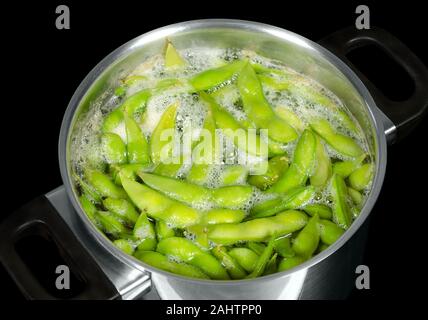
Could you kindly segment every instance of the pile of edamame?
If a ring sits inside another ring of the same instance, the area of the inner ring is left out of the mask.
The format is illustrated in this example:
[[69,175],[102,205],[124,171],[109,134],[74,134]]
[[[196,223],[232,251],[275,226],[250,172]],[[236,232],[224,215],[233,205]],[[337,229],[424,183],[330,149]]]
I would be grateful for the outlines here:
[[[221,280],[254,278],[290,269],[306,261],[332,244],[346,231],[359,213],[371,184],[374,168],[362,130],[337,97],[314,81],[278,62],[245,50],[200,48],[177,50],[168,39],[163,52],[147,60],[120,80],[110,100],[99,107],[95,102],[78,130],[81,135],[89,127],[92,142],[86,146],[80,141],[88,141],[77,134],[72,152],[73,174],[81,205],[92,223],[123,251],[156,268],[188,277]],[[190,148],[175,150],[175,143],[183,138],[191,123],[192,127]],[[199,161],[208,159],[226,146],[229,150],[222,154],[219,162]],[[213,152],[200,152],[202,143],[213,145]],[[232,136],[238,129],[243,135],[244,141]],[[172,132],[171,139],[165,140],[164,132]],[[215,137],[224,137],[224,143],[217,144]],[[165,156],[175,161],[164,162]],[[263,163],[264,171],[256,171]],[[203,137],[202,131],[210,133]]]

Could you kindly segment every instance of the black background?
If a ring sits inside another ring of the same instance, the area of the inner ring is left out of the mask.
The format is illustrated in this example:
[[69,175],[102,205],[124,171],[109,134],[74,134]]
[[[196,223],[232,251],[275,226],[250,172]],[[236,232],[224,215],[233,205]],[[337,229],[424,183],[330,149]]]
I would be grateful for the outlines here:
[[[270,3],[264,0],[251,2],[223,1],[174,2],[156,1],[127,1],[89,3],[73,1],[58,1],[2,5],[2,66],[3,90],[2,95],[1,128],[2,190],[0,219],[38,195],[45,193],[61,184],[57,158],[57,141],[62,117],[70,98],[84,76],[106,55],[125,42],[145,32],[171,23],[202,18],[234,18],[264,22],[293,31],[315,41],[337,30],[355,24],[357,2],[336,3],[329,1],[276,1]],[[382,299],[417,299],[421,297],[415,290],[426,283],[427,230],[426,225],[426,198],[427,164],[425,156],[428,122],[426,118],[405,141],[388,148],[388,164],[385,182],[379,199],[373,211],[365,260],[371,271],[371,290],[354,291],[350,298],[359,301],[370,301]],[[400,39],[428,65],[428,48],[426,44],[427,18],[422,2],[405,1],[398,4],[363,2],[371,8],[371,24],[384,28]],[[368,72],[394,91],[400,90],[402,78],[387,67],[376,63],[366,54],[362,60]],[[22,297],[2,268],[0,274],[0,300],[16,300]],[[55,7],[60,4],[67,4],[71,12],[71,30],[57,30],[55,26]]]

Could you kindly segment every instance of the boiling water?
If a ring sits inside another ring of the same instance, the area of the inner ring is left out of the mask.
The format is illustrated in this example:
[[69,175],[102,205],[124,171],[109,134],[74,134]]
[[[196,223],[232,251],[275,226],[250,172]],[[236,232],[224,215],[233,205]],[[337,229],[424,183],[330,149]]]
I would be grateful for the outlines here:
[[[223,65],[227,61],[244,58],[266,67],[282,70],[286,70],[289,74],[294,75],[312,88],[326,96],[346,112],[354,120],[340,100],[331,92],[313,80],[298,73],[277,61],[268,59],[250,51],[234,49],[193,48],[179,51],[180,55],[187,61],[186,67],[170,71],[164,68],[162,55],[156,55],[143,62],[127,76],[143,76],[145,79],[127,87],[125,97],[118,98],[113,94],[113,90],[107,90],[102,96],[92,103],[89,109],[80,119],[76,125],[71,142],[71,155],[72,167],[79,175],[86,166],[103,168],[103,160],[100,150],[100,138],[102,121],[109,112],[118,107],[125,98],[142,89],[154,88],[160,80],[175,78],[181,80],[181,85],[169,87],[154,94],[148,101],[141,127],[142,131],[148,140],[166,108],[173,103],[179,103],[176,121],[177,134],[191,130],[194,140],[198,138],[205,119],[207,109],[204,102],[195,94],[191,93],[191,89],[186,80],[198,73],[205,70]],[[364,135],[359,126],[356,133],[348,131],[341,125],[336,113],[321,105],[308,101],[303,97],[292,95],[286,91],[277,91],[267,86],[263,88],[266,98],[273,108],[285,108],[296,114],[306,126],[312,119],[321,117],[327,119],[338,132],[345,134],[354,138],[367,153],[369,149]],[[229,112],[234,118],[250,127],[254,126],[247,117],[242,107],[242,102],[233,79],[226,85],[222,85],[209,91],[217,102]],[[243,164],[251,170],[255,164],[259,163],[260,159],[246,155],[226,139],[225,148],[225,154],[230,155],[235,162],[244,157],[247,161]],[[208,187],[214,188],[219,185],[225,163],[212,166],[207,184]],[[256,203],[267,197],[255,189],[254,195],[243,208],[247,210]],[[325,145],[327,151],[332,159],[345,160],[347,158],[339,154],[329,146]],[[324,189],[314,201],[329,204],[328,192]],[[288,157],[292,159],[296,140],[284,147]],[[126,141],[125,129],[123,125],[118,127],[116,133]],[[183,165],[179,173],[180,177],[186,175],[192,165]]]

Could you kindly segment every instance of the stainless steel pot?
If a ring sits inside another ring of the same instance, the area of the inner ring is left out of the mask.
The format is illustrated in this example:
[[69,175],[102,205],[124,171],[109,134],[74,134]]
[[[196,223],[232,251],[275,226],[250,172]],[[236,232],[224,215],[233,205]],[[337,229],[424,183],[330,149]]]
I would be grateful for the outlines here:
[[[26,295],[33,298],[52,298],[52,294],[37,284],[32,276],[22,274],[29,271],[13,249],[13,243],[28,233],[33,225],[42,222],[52,235],[53,239],[62,247],[70,261],[86,279],[92,289],[81,293],[75,298],[103,298],[112,297],[133,298],[144,295],[154,286],[162,299],[307,299],[344,298],[353,287],[356,267],[359,263],[365,244],[367,220],[381,189],[386,167],[387,146],[412,128],[425,110],[427,105],[427,95],[423,90],[428,82],[428,70],[402,43],[381,29],[359,31],[352,29],[341,31],[325,39],[323,44],[341,56],[342,60],[322,46],[296,34],[273,26],[253,22],[234,20],[201,20],[175,24],[149,32],[125,44],[110,54],[95,67],[82,82],[71,99],[65,114],[61,129],[59,147],[59,160],[64,187],[54,191],[28,205],[12,216],[0,226],[0,259]],[[194,46],[247,48],[271,58],[280,60],[316,80],[336,94],[343,101],[359,122],[368,138],[376,166],[376,172],[370,194],[359,216],[346,233],[335,243],[326,250],[294,269],[251,280],[227,281],[199,280],[186,278],[156,269],[122,252],[92,226],[80,205],[70,175],[70,140],[73,136],[74,126],[82,113],[90,107],[93,101],[108,98],[104,93],[115,85],[120,77],[137,66],[143,59],[159,52],[164,44],[165,37],[170,37],[178,48],[185,48]],[[373,42],[380,46],[402,65],[415,82],[415,92],[409,100],[399,104],[407,109],[398,110],[398,106],[384,97],[361,74],[357,75],[344,61],[347,50]],[[376,105],[375,100],[379,102],[387,116]]]

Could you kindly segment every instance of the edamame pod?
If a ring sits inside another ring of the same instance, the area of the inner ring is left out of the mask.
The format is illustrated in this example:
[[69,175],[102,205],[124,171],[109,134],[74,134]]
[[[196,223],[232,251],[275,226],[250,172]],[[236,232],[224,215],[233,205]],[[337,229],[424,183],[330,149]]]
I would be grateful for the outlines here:
[[226,186],[214,189],[211,190],[211,199],[215,205],[225,208],[237,208],[242,206],[246,204],[251,198],[253,193],[253,189],[251,186],[239,185],[234,186]]
[[317,248],[319,243],[320,237],[320,232],[318,222],[319,224],[319,218],[316,213],[308,222],[304,228],[300,231],[294,240],[292,247],[293,251],[298,255],[306,258],[310,258],[313,254]]
[[120,109],[133,119],[139,123],[141,123],[144,112],[146,108],[147,102],[151,95],[150,90],[141,90],[132,95],[124,101],[120,107]]
[[310,178],[310,184],[316,187],[321,187],[325,185],[331,176],[332,174],[332,168],[330,158],[327,153],[322,143],[320,138],[315,134],[316,140],[315,163],[315,168],[313,173]]
[[290,237],[288,236],[286,237],[277,238],[274,243],[274,248],[277,253],[282,257],[285,258],[289,258],[295,256],[295,252],[293,250],[291,246]]
[[264,96],[262,87],[258,78],[251,65],[247,63],[241,70],[239,74],[237,84],[243,103],[244,109],[249,119],[253,121],[258,128],[263,128],[268,129],[268,136],[272,139],[279,142],[287,143],[296,139],[297,135],[296,131],[290,125],[275,114],[268,102]]
[[276,182],[288,168],[288,160],[286,156],[280,155],[281,156],[276,156],[270,159],[269,158],[267,171],[265,174],[257,175],[253,175],[248,178],[248,183],[257,187],[262,190],[266,190]]
[[261,276],[265,270],[266,266],[268,263],[273,253],[274,247],[274,241],[275,241],[274,237],[272,237],[262,254],[259,257],[257,261],[256,265],[254,269],[247,277],[248,278],[255,278]]
[[124,118],[126,130],[127,142],[127,149],[128,159],[129,163],[139,163],[144,164],[150,162],[149,147],[147,141],[140,128],[133,118],[131,118],[125,111]]
[[278,255],[276,252],[270,259],[266,265],[265,270],[263,274],[263,275],[267,275],[272,274],[276,272],[277,272],[277,259]]
[[262,254],[266,247],[265,243],[264,245],[263,243],[250,241],[250,242],[247,243],[247,247],[253,251],[258,255],[260,256]]
[[334,223],[328,220],[323,219],[319,219],[319,227],[320,237],[321,241],[325,244],[330,245],[337,241],[340,237],[345,231]]
[[178,263],[170,260],[164,255],[160,253],[152,251],[147,251],[139,250],[133,254],[136,258],[152,266],[158,268],[162,270],[181,275],[194,278],[209,279],[209,277],[198,268],[184,263]]
[[87,194],[82,194],[79,198],[80,203],[84,211],[88,217],[91,222],[96,226],[98,227],[100,225],[98,220],[97,219],[97,209],[95,205],[92,202],[86,195]]
[[348,229],[352,221],[352,217],[348,203],[348,192],[347,187],[343,179],[340,175],[334,174],[331,180],[331,192],[333,200],[333,219],[338,225],[346,230]]
[[126,146],[122,140],[121,137],[114,133],[106,132],[101,137],[101,146],[103,155],[106,162],[110,164],[123,164],[127,162],[127,153]]
[[[257,69],[264,74],[258,75],[262,82],[275,89],[275,90],[282,91],[286,90],[294,96],[307,100],[308,102],[322,106],[329,110],[329,112],[334,112],[342,124],[349,130],[353,132],[357,132],[359,131],[355,123],[343,109],[339,105],[326,95],[321,93],[315,89],[313,87],[311,83],[301,75],[274,69],[262,67]],[[274,74],[273,78],[269,73]]]
[[209,225],[211,224],[234,223],[238,223],[242,221],[245,217],[246,213],[242,210],[235,210],[229,209],[219,208],[217,209],[212,209],[206,212],[202,218],[203,222]]
[[208,238],[218,244],[229,245],[243,241],[265,241],[274,235],[281,236],[294,232],[303,228],[307,221],[307,216],[301,212],[293,210],[289,210],[278,214],[276,216],[265,218],[261,218],[235,224],[226,224],[212,225],[208,227]]
[[328,121],[324,119],[318,119],[310,124],[311,128],[319,135],[333,148],[340,153],[346,156],[357,157],[361,156],[364,153],[360,146],[351,138],[349,137],[335,132]]
[[241,165],[227,165],[222,171],[220,179],[221,180],[220,185],[223,186],[241,184],[246,181],[248,174],[248,169],[245,167]]
[[121,219],[122,219],[129,225],[134,225],[138,219],[139,215],[131,203],[124,199],[106,198],[103,202],[104,207],[113,214],[117,215]]
[[121,176],[122,185],[133,202],[141,211],[145,211],[150,217],[163,220],[173,227],[181,228],[196,224],[200,221],[200,213],[196,210],[170,198],[146,186],[134,181]]
[[278,272],[279,272],[291,269],[301,264],[305,261],[305,259],[297,255],[292,257],[282,259],[278,267]]
[[331,220],[332,216],[332,211],[330,207],[326,205],[317,203],[315,204],[309,204],[303,207],[303,211],[304,211],[310,215],[310,216],[319,215],[319,217],[323,219],[327,219]]
[[172,160],[173,153],[173,149],[170,141],[166,141],[162,135],[162,133],[167,132],[167,130],[175,130],[175,121],[178,103],[174,103],[165,110],[151,136],[150,145],[151,158],[153,163],[157,164],[162,163],[166,165],[166,160]]
[[239,248],[233,248],[228,252],[230,256],[234,258],[243,269],[249,273],[253,272],[256,266],[259,256],[253,251],[247,248],[237,247]]
[[72,175],[75,180],[77,180],[77,182],[80,187],[82,194],[85,194],[88,198],[90,200],[96,203],[100,203],[102,199],[101,195],[98,192],[95,188],[86,182],[78,175],[74,172],[73,171]]
[[305,131],[305,125],[303,122],[296,114],[285,107],[277,106],[274,110],[277,115],[284,120],[293,127],[296,131],[301,132]]
[[149,220],[145,212],[141,212],[141,213],[136,222],[133,229],[133,233],[134,237],[138,240],[138,249],[143,250],[155,250],[157,243],[156,238],[156,234],[154,228],[152,224]]
[[135,249],[132,243],[127,239],[118,239],[112,242],[118,248],[124,252],[128,254],[132,255]]
[[350,187],[348,187],[348,193],[354,204],[359,205],[362,203],[363,199],[363,198],[362,194],[358,191]]
[[295,149],[292,163],[289,168],[267,192],[275,192],[279,193],[286,192],[296,187],[304,185],[311,174],[313,170],[315,163],[316,141],[315,135],[309,130],[305,130],[300,137]]
[[135,180],[138,172],[145,172],[152,171],[153,169],[153,165],[151,164],[142,164],[136,163],[134,164],[112,165],[110,165],[110,171],[112,175],[113,179],[116,184],[121,186],[120,173],[127,178],[133,180]]
[[261,139],[259,135],[255,135],[255,128],[254,131],[254,135],[251,135],[255,139],[250,139],[249,131],[242,127],[234,117],[225,110],[211,97],[208,94],[201,92],[200,95],[203,100],[206,101],[210,108],[217,128],[220,129],[223,134],[232,141],[237,148],[256,156],[263,156],[268,154],[268,145]]
[[204,250],[208,250],[211,249],[211,245],[208,239],[207,233],[208,231],[206,225],[202,224],[197,224],[199,225],[195,225],[187,227],[185,232],[186,238],[190,239],[197,245]]
[[251,218],[269,217],[283,210],[296,209],[303,207],[315,197],[316,193],[315,189],[312,185],[307,187],[299,187],[294,189],[290,191],[284,196],[280,198],[275,198],[259,204],[255,206],[251,209]]
[[175,48],[172,43],[168,40],[167,40],[165,52],[165,67],[168,68],[175,67],[179,67],[185,65],[186,63]]
[[333,164],[333,172],[338,174],[342,176],[343,178],[347,178],[350,174],[360,167],[362,162],[363,162],[366,157],[366,153],[352,160],[344,161],[339,161]]
[[370,163],[368,163],[363,165],[359,168],[354,171],[349,177],[349,185],[354,189],[358,191],[364,190],[367,187],[371,180],[373,172],[373,165]]
[[201,186],[184,181],[171,178],[148,173],[141,172],[138,174],[145,184],[154,189],[172,198],[191,205],[201,205],[206,203],[210,198],[210,194],[209,190]]
[[219,85],[231,79],[234,75],[238,73],[247,62],[245,61],[238,60],[231,63],[225,65],[218,68],[206,70],[198,74],[191,79],[190,80],[190,84],[198,91],[207,90]]
[[158,220],[155,225],[155,229],[158,241],[160,241],[167,238],[176,236],[175,235],[175,233],[174,229],[169,226],[164,221],[160,220]]
[[219,261],[209,253],[203,251],[189,240],[184,238],[175,237],[171,237],[158,242],[157,251],[168,256],[189,264],[199,268],[211,278],[222,280],[229,279],[229,276]]
[[104,197],[119,198],[127,199],[127,196],[123,189],[118,186],[106,175],[100,171],[87,169],[85,172],[85,176],[88,181],[94,188],[98,194]]
[[245,278],[247,274],[246,273],[245,271],[233,257],[228,254],[226,249],[221,246],[217,246],[213,248],[212,252],[215,257],[219,260],[226,269],[232,279],[241,279]]
[[117,238],[121,237],[121,235],[127,233],[127,230],[128,231],[124,225],[121,220],[120,220],[109,212],[107,211],[98,211],[97,214],[97,219],[100,223],[101,227],[105,233]]

